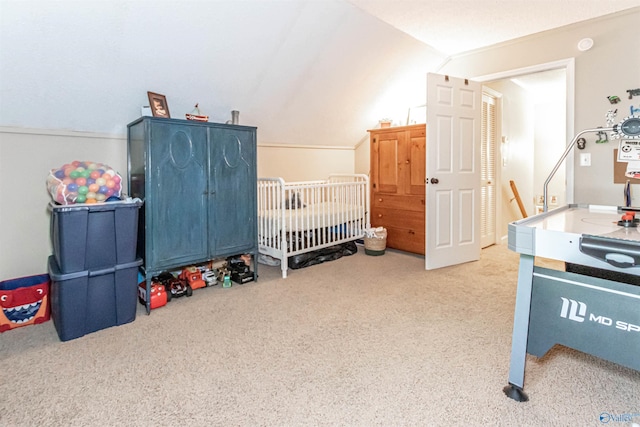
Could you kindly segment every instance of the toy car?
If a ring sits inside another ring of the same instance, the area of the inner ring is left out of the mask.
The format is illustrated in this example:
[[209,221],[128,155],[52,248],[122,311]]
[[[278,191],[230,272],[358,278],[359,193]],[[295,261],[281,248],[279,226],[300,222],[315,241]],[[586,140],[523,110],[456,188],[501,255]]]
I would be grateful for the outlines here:
[[[171,298],[171,294],[167,292],[165,288],[162,284],[157,281],[157,278],[152,278],[150,294],[150,309],[154,309],[165,305],[169,302]],[[146,305],[146,282],[144,281],[138,284],[138,292],[139,302],[144,305]]]
[[202,273],[202,278],[208,286],[214,286],[218,284],[218,282],[215,271],[206,269]]
[[185,281],[181,279],[174,277],[170,272],[163,272],[158,277],[158,281],[163,284],[167,293],[170,293],[172,298],[176,297],[180,297],[185,295],[188,297],[192,296],[193,290],[189,284]]
[[202,288],[208,286],[202,278],[202,273],[198,268],[194,266],[190,266],[183,269],[178,278],[187,282],[192,289],[197,289]]
[[231,280],[239,284],[243,284],[254,280],[254,277],[247,262],[247,259],[243,257],[231,257],[227,259],[227,267],[230,272],[230,276]]

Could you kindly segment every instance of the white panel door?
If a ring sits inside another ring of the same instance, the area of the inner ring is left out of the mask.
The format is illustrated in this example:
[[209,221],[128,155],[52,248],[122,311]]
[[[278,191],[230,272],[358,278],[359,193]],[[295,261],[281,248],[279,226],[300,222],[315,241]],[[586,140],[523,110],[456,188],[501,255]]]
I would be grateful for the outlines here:
[[426,269],[433,269],[478,260],[480,256],[481,168],[481,126],[482,90],[481,83],[430,73],[427,76],[426,210],[426,241],[425,264]]

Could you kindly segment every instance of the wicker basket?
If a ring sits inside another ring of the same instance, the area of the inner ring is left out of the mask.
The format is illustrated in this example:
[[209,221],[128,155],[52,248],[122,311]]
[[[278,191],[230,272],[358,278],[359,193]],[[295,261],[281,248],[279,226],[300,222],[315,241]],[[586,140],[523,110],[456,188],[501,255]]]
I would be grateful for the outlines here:
[[385,229],[381,232],[377,232],[377,237],[364,237],[364,241],[365,253],[368,255],[377,256],[385,254],[387,233]]

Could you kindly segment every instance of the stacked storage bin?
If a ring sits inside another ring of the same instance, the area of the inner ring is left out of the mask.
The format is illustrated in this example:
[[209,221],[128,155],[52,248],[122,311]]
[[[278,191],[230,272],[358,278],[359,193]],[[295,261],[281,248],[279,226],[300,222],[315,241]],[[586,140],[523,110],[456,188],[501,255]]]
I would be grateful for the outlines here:
[[141,202],[120,201],[96,204],[58,205],[50,203],[51,219],[51,236],[54,254],[48,258],[48,268],[51,281],[51,316],[60,339],[66,341],[109,327],[128,323],[135,320],[137,304],[137,269],[142,263],[142,259],[136,259],[138,216]]

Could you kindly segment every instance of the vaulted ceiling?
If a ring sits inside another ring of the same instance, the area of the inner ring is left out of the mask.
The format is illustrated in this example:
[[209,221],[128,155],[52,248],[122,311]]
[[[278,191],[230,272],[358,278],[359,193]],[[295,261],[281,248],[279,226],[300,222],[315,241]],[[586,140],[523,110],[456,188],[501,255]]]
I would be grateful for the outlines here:
[[590,19],[631,8],[640,6],[640,0],[617,0],[613,1],[593,0],[493,0],[489,1],[467,0],[448,1],[444,0],[346,0],[359,8],[447,55],[453,55]]
[[258,143],[314,145],[354,147],[382,117],[404,118],[409,107],[425,104],[425,73],[437,70],[449,55],[549,28],[637,4],[640,0],[509,1],[381,0],[267,0],[167,1],[120,0],[103,1],[43,0],[0,0],[0,126],[74,130],[124,135],[127,123],[140,116],[141,107],[147,104],[147,90],[166,95],[172,118],[182,118],[197,104],[215,123],[230,120],[230,110],[240,110],[240,124],[258,126]]

